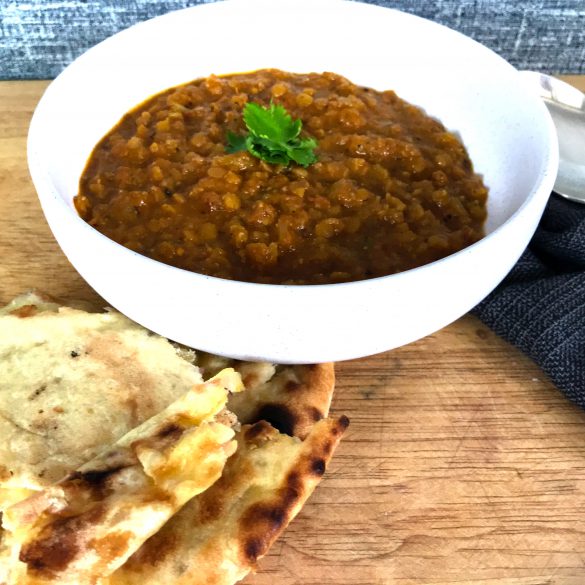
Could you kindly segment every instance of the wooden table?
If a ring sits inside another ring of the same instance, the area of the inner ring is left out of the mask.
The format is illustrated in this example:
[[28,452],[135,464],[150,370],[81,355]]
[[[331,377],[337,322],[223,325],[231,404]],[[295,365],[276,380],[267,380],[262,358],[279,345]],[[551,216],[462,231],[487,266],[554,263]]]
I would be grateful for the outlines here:
[[[585,414],[565,399],[532,362],[469,315],[437,333],[398,350],[338,365],[338,381],[333,411],[347,414],[352,422],[323,482],[307,506],[246,583],[260,585],[583,585],[585,581]],[[29,118],[47,82],[0,82],[0,302],[4,302],[33,286],[59,298],[101,301],[64,258],[46,225],[27,171],[25,146]],[[585,89],[585,76],[569,80]]]

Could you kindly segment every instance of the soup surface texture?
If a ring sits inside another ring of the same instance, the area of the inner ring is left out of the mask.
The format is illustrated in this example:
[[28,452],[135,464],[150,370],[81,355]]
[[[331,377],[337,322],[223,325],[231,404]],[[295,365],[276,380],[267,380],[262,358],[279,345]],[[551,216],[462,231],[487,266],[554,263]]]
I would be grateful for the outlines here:
[[[460,140],[439,122],[391,92],[359,87],[335,73],[294,74],[272,69],[196,80],[153,96],[128,113],[96,146],[82,175],[75,205],[80,216],[102,233],[126,247],[157,260],[183,269],[228,279],[271,284],[320,284],[360,280],[392,274],[429,263],[462,249],[482,238],[488,192]],[[302,137],[317,139],[317,162],[305,168],[294,163],[287,166],[270,164],[245,151],[227,153],[227,132],[246,133],[242,112],[248,101],[267,106],[272,102],[284,106],[293,118],[302,120]]]

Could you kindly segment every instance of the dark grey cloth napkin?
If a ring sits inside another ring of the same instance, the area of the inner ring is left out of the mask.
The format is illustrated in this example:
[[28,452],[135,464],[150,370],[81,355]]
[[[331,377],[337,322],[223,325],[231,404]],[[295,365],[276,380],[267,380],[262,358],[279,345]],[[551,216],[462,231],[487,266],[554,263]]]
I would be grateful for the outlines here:
[[535,361],[566,396],[585,409],[585,205],[571,202],[552,195],[538,228],[527,249],[505,280],[481,303],[473,311],[481,320],[499,335],[518,347]]

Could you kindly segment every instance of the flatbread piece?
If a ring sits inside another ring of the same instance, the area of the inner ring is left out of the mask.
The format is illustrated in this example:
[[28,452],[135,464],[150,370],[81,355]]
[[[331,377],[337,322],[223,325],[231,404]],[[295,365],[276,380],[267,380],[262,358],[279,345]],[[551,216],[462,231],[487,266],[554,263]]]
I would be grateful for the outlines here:
[[41,490],[97,455],[99,451],[166,407],[202,380],[199,369],[184,359],[167,340],[155,335],[116,312],[94,313],[57,305],[33,293],[14,300],[0,313],[0,466],[0,510],[19,500],[31,490]]
[[225,408],[228,392],[241,390],[240,376],[232,370],[226,370],[208,382],[197,386],[162,412],[130,432],[104,453],[58,483],[9,508],[4,512],[3,523],[19,561],[15,569],[19,575],[10,579],[21,584],[60,583],[81,584],[94,582],[96,575],[107,576],[118,567],[189,500],[209,487],[219,478],[227,459],[235,451],[234,430],[213,419]]

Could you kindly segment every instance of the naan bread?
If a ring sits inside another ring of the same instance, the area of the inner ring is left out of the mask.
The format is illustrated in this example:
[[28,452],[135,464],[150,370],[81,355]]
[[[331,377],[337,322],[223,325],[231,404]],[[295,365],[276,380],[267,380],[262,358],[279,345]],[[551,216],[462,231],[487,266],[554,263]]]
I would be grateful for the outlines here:
[[[50,299],[28,294],[18,298],[0,312],[0,437],[7,439],[0,442],[0,510],[46,488],[99,454],[104,445],[112,444],[136,426],[155,415],[202,380],[231,365],[242,374],[247,390],[230,398],[228,404],[243,423],[270,421],[247,426],[238,435],[239,451],[229,459],[220,480],[185,505],[122,566],[111,576],[96,580],[99,585],[145,583],[231,584],[243,577],[251,569],[301,507],[314,488],[348,421],[344,417],[338,421],[320,420],[327,416],[334,386],[334,364],[291,366],[242,362],[200,353],[171,343],[147,331],[115,312],[93,313],[87,306],[63,307]],[[29,572],[17,585],[47,582]],[[0,547],[0,566],[8,565],[9,551]],[[28,566],[14,558],[11,563],[23,570]],[[233,422],[223,412],[219,419],[229,425]]]
[[107,576],[117,568],[189,500],[209,487],[219,478],[227,459],[235,450],[234,431],[229,427],[212,419],[224,409],[229,392],[241,391],[241,378],[232,370],[226,370],[208,382],[195,387],[185,396],[123,437],[111,448],[60,482],[7,509],[4,513],[3,524],[20,561],[15,568],[17,575],[13,580],[21,585],[64,583],[79,585],[94,583],[96,576]]
[[238,449],[228,461],[220,479],[207,490],[187,503],[163,528],[152,537],[118,570],[102,585],[232,585],[256,567],[257,560],[265,554],[274,541],[297,514],[320,480],[333,453],[348,423],[347,417],[336,419],[325,419],[315,424],[304,441],[281,434],[264,421],[243,428],[237,435]]
[[90,313],[77,309],[61,307],[32,293],[18,298],[0,312],[0,476],[0,511],[34,490],[41,490],[92,458],[105,446],[113,443],[130,430],[162,410],[202,380],[198,368],[184,359],[167,340],[148,331],[116,312]]
[[275,365],[267,363],[257,363],[243,362],[206,354],[198,354],[197,361],[204,375],[213,374],[225,367],[232,367],[241,373],[247,392],[230,397],[228,407],[238,418],[242,424],[249,424],[264,420],[283,433],[303,438],[307,435],[313,424],[328,415],[335,383],[334,363],[304,365]]

